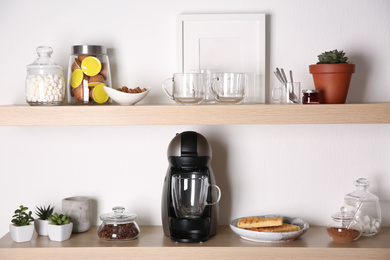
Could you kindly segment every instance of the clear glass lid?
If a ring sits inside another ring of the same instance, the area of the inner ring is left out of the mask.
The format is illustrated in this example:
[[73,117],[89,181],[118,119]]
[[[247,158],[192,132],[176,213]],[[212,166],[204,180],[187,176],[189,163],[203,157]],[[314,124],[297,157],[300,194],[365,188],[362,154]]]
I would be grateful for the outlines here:
[[117,206],[112,208],[113,212],[107,213],[100,215],[100,218],[103,222],[111,224],[124,224],[132,222],[136,220],[137,216],[136,214],[132,213],[128,213],[124,212],[125,208],[121,206]]
[[337,222],[345,222],[352,221],[354,218],[355,214],[353,212],[349,211],[344,207],[341,207],[339,212],[336,213],[332,215],[333,220]]
[[29,70],[30,69],[39,69],[48,67],[51,68],[55,68],[62,69],[62,66],[58,65],[58,64],[51,60],[51,56],[53,52],[53,50],[51,47],[47,46],[38,46],[36,50],[38,57],[33,63],[27,66]]
[[360,201],[377,201],[380,199],[375,195],[373,194],[368,190],[370,183],[367,179],[363,178],[360,178],[355,181],[356,190],[353,192],[346,194],[346,198],[350,197],[348,198],[354,199]]

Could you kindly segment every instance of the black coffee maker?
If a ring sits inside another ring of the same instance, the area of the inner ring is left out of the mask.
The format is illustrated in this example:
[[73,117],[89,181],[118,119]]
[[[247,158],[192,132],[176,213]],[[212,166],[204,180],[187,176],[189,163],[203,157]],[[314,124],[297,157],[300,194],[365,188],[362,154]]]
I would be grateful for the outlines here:
[[[162,222],[164,234],[177,242],[202,242],[206,241],[212,236],[216,234],[218,216],[219,212],[218,204],[206,205],[200,217],[179,217],[176,215],[172,195],[172,180],[173,176],[189,176],[203,177],[207,179],[210,185],[215,186],[215,177],[211,168],[211,163],[212,151],[209,143],[204,136],[196,132],[188,131],[176,135],[169,144],[168,151],[168,157],[169,165],[164,182],[162,197]],[[207,201],[214,201],[218,195],[210,189],[207,195]]]

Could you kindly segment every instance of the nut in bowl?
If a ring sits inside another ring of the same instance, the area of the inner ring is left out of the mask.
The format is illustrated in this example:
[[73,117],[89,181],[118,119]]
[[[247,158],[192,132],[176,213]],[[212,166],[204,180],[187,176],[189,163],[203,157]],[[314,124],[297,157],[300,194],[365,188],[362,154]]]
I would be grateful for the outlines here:
[[150,88],[145,88],[141,89],[138,87],[134,89],[130,89],[126,87],[123,87],[119,89],[113,89],[108,87],[104,87],[104,89],[107,94],[112,100],[121,105],[133,105],[137,103],[143,99],[150,91]]

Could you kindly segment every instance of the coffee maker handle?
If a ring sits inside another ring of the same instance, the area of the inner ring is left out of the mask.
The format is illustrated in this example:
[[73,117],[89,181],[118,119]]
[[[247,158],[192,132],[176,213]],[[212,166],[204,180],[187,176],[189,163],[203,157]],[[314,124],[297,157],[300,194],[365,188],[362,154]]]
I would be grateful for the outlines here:
[[207,205],[214,205],[220,201],[221,196],[221,192],[220,188],[216,185],[211,185],[208,187],[215,188],[217,190],[218,196],[216,201],[215,202],[207,203]]

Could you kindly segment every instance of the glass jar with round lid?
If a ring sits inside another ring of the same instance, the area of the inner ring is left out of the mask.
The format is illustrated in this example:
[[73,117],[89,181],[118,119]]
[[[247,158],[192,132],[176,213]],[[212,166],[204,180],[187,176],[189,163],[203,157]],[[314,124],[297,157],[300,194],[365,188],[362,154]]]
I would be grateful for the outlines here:
[[345,206],[349,211],[356,212],[356,219],[362,227],[362,236],[372,236],[376,234],[380,231],[381,225],[381,212],[379,202],[379,198],[368,190],[370,183],[366,178],[360,178],[355,181],[356,190],[350,193],[346,194],[344,198]]
[[52,48],[48,46],[39,46],[36,50],[38,57],[33,63],[27,66],[27,75],[25,85],[25,90],[26,100],[29,105],[61,105],[65,99],[65,82],[62,67],[51,60],[51,56],[53,52]]
[[99,238],[105,240],[109,240],[113,241],[118,240],[131,240],[135,239],[139,236],[140,230],[138,225],[136,222],[137,215],[132,213],[128,213],[124,212],[125,208],[121,206],[117,206],[112,209],[114,212],[106,213],[99,216],[103,223],[100,226],[97,233]]
[[362,228],[356,220],[354,212],[348,211],[345,207],[341,207],[339,212],[332,215],[332,220],[328,223],[327,230],[328,235],[332,237],[335,242],[349,242],[357,240],[361,236]]
[[111,77],[109,59],[107,54],[107,50],[105,47],[98,45],[77,45],[72,47],[72,53],[69,58],[68,75],[67,97],[69,104],[106,104],[112,102],[103,87],[105,86],[111,88]]
[[302,104],[320,104],[320,94],[318,90],[313,89],[309,89],[307,90],[302,90]]

